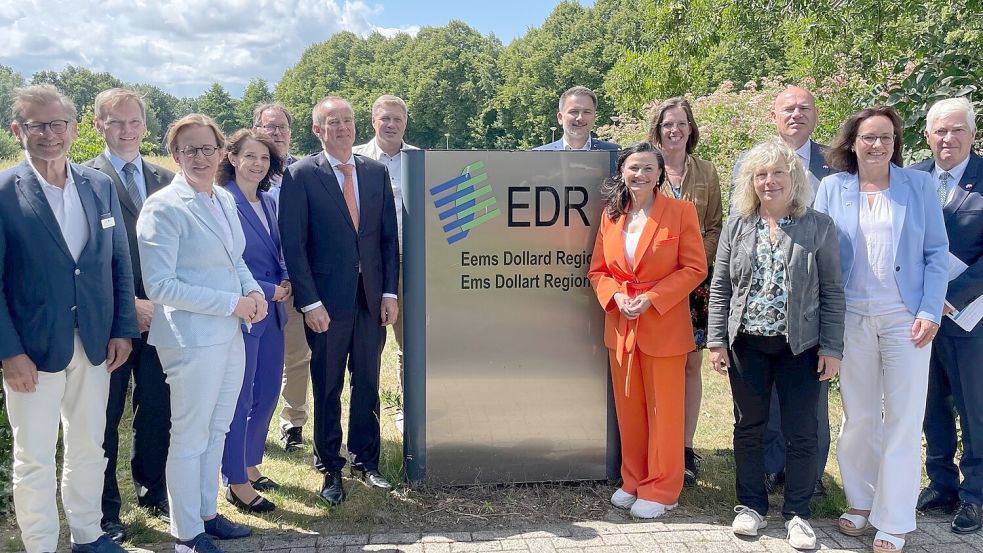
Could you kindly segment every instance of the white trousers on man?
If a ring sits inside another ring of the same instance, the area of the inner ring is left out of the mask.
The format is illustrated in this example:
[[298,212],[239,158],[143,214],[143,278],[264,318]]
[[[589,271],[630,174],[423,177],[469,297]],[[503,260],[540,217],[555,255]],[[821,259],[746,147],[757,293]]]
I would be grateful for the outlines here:
[[242,333],[237,332],[232,341],[214,346],[180,348],[158,347],[157,351],[170,389],[171,419],[171,435],[166,468],[166,475],[171,518],[170,531],[178,540],[187,541],[204,532],[204,519],[216,515],[219,483],[219,473],[226,435],[234,414],[244,375],[245,355]]
[[106,462],[103,446],[110,378],[105,363],[95,366],[90,363],[76,331],[73,357],[65,370],[53,373],[39,371],[36,391],[31,393],[13,391],[4,384],[7,412],[14,436],[13,467],[13,494],[16,518],[27,553],[52,552],[56,550],[59,536],[59,518],[56,503],[56,448],[60,422],[63,428],[64,450],[61,489],[62,500],[73,543],[90,544],[101,536],[101,500]]
[[844,349],[840,379],[844,418],[836,452],[849,508],[871,511],[869,521],[876,529],[897,534],[910,532],[916,529],[915,509],[921,478],[921,436],[927,393],[931,344],[917,349],[912,340],[913,315],[906,310],[878,316],[862,316],[848,311],[845,318]]

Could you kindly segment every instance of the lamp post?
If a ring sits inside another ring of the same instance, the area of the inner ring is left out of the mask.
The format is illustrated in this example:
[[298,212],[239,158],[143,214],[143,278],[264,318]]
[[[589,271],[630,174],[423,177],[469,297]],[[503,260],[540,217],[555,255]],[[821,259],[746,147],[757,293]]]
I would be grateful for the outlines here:
[[552,126],[550,127],[551,133],[551,142],[555,141],[555,132],[557,129],[557,127],[556,126]]
[[449,151],[449,138],[450,134],[448,133],[446,133],[444,134],[445,138],[445,149],[448,149]]
[[616,116],[611,116],[610,118],[612,122],[613,126],[614,124],[616,127],[620,120],[620,117]]

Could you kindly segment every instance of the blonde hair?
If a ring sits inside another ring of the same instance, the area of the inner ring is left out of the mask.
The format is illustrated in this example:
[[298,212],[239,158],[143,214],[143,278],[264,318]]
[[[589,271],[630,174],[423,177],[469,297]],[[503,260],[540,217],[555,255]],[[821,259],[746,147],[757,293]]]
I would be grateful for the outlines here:
[[96,119],[105,120],[108,116],[108,110],[114,108],[127,101],[133,101],[137,103],[141,110],[142,116],[146,121],[146,105],[142,96],[136,92],[128,89],[120,88],[111,88],[101,92],[95,97],[94,104],[94,115]]
[[73,123],[77,123],[78,113],[73,101],[54,86],[50,84],[39,84],[14,89],[11,110],[12,119],[19,122],[24,123],[24,115],[28,108],[57,103],[61,105],[67,118]]
[[408,112],[406,104],[404,100],[397,96],[388,94],[384,94],[377,98],[372,105],[372,117],[375,118],[375,112],[380,108],[384,106],[397,106],[401,108],[404,113],[404,116],[408,116]]
[[789,212],[794,218],[803,215],[812,202],[813,194],[804,169],[798,155],[786,144],[778,138],[773,138],[755,146],[741,159],[741,167],[736,179],[734,191],[731,201],[733,213],[745,218],[754,215],[760,206],[760,201],[754,189],[753,182],[755,172],[762,167],[785,166],[788,170],[791,182],[791,189],[789,193]]
[[169,129],[165,138],[165,143],[169,152],[175,156],[177,152],[177,138],[180,132],[189,127],[196,126],[202,126],[210,128],[214,134],[216,139],[216,145],[219,149],[223,149],[226,143],[226,139],[224,134],[214,120],[210,117],[206,115],[198,113],[194,113],[183,116],[173,123]]

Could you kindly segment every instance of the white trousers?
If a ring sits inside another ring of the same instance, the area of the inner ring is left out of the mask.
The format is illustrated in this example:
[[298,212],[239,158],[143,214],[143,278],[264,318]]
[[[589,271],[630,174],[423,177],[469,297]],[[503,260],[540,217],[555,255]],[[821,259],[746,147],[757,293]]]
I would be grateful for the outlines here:
[[916,529],[915,508],[921,479],[921,436],[927,393],[931,344],[921,348],[915,348],[911,333],[914,316],[906,310],[885,315],[869,317],[847,312],[845,317],[844,352],[840,377],[844,416],[837,454],[848,505],[852,508],[871,511],[869,519],[872,526],[889,533],[907,533]]
[[56,447],[60,422],[62,426],[64,450],[61,487],[62,500],[73,543],[89,544],[101,536],[101,500],[106,462],[103,446],[110,378],[105,363],[93,367],[85,353],[80,339],[76,331],[73,357],[65,370],[55,373],[39,372],[36,392],[26,393],[13,391],[4,383],[7,413],[13,432],[13,494],[16,518],[27,553],[51,552],[56,550],[59,537],[59,518],[56,503]]
[[225,439],[232,420],[244,377],[245,355],[242,334],[237,332],[230,342],[212,346],[184,348],[156,348],[170,389],[171,419],[170,443],[166,467],[167,490],[170,507],[170,532],[179,540],[188,541],[204,531],[203,519],[216,515],[219,474]]

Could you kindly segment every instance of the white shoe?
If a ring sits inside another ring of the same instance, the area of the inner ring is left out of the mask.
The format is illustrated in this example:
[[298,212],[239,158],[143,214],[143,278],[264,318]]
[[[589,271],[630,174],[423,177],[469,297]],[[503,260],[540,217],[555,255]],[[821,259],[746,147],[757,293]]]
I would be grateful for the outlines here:
[[678,503],[667,505],[657,502],[640,499],[636,499],[630,510],[630,515],[636,518],[645,519],[651,519],[659,517],[676,507]]
[[742,505],[738,505],[733,509],[737,514],[732,524],[732,530],[736,535],[751,536],[757,536],[759,530],[767,527],[767,521],[757,512],[753,509]]
[[623,509],[630,509],[636,501],[637,497],[634,495],[624,491],[622,488],[618,488],[611,497],[610,501],[615,507]]
[[811,550],[816,548],[816,536],[811,526],[808,521],[796,516],[785,522],[785,526],[788,532],[787,538],[789,543],[793,548],[801,550]]

